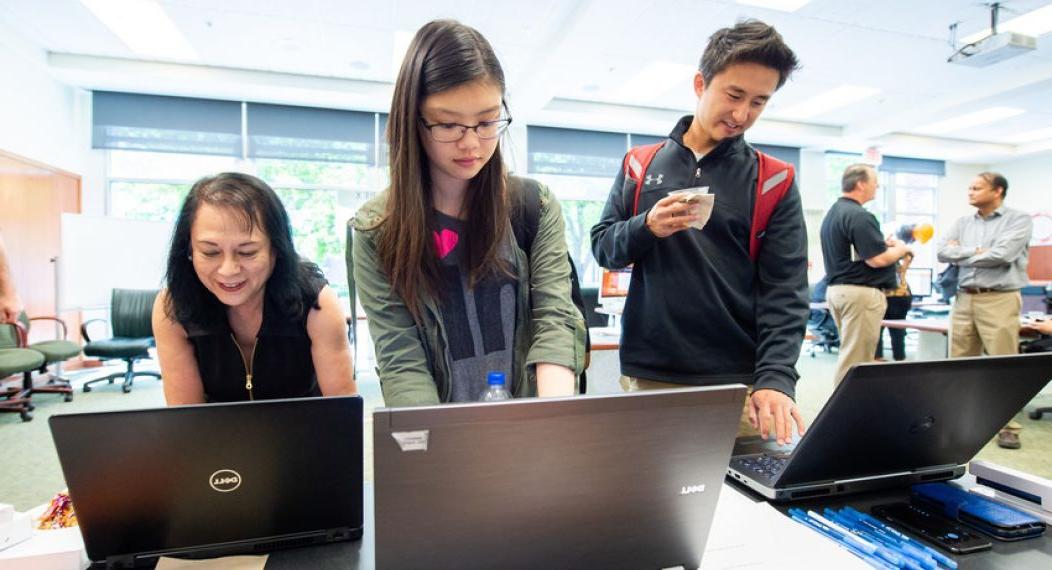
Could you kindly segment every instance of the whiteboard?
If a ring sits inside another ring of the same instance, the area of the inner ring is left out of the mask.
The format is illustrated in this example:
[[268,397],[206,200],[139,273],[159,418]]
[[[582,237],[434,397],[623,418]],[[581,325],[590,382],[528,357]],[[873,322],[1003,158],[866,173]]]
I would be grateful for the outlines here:
[[62,213],[61,226],[62,249],[59,258],[59,304],[63,311],[109,306],[113,288],[144,289],[160,289],[163,285],[163,278],[174,223],[122,219],[111,217]]

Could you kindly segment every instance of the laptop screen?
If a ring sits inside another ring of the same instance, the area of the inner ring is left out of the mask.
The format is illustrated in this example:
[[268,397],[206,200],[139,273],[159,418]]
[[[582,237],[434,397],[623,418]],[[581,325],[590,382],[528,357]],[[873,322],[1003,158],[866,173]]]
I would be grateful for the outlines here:
[[524,399],[490,404],[464,404],[374,411],[375,520],[377,568],[417,567],[422,561],[435,568],[629,568],[698,567],[733,444],[744,399],[744,386],[737,385],[571,398]]
[[300,545],[360,537],[362,526],[362,398],[355,396],[197,405],[113,412],[55,415],[49,423],[90,560],[120,564],[164,554],[210,556],[271,549],[292,538]]
[[598,298],[601,305],[605,301],[615,300],[620,301],[627,297],[631,279],[632,268],[628,268],[613,270],[603,268],[602,272]]

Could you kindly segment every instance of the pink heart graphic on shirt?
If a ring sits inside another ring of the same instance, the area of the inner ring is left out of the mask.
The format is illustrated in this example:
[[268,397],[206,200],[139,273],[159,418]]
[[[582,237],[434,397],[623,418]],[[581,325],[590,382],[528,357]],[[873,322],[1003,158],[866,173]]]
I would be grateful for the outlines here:
[[444,259],[454,248],[457,244],[460,236],[454,231],[450,229],[444,229],[439,232],[433,232],[434,243],[440,259]]

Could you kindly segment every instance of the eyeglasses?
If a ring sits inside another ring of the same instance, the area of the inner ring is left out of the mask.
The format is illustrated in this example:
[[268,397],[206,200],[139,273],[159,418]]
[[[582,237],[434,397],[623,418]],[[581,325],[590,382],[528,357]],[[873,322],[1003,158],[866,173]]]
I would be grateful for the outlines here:
[[432,138],[437,142],[443,143],[460,141],[466,134],[468,130],[474,130],[479,139],[490,140],[497,138],[506,130],[512,121],[510,117],[492,121],[484,121],[472,126],[456,123],[428,123],[421,116],[420,120],[423,126],[429,131]]

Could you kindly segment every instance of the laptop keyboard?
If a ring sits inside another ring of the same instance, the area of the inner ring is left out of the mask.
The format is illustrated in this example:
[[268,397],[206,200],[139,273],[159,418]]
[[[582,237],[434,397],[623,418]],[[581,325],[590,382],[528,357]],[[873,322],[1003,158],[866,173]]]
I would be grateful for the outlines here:
[[779,474],[787,462],[790,456],[787,454],[763,454],[738,458],[734,460],[735,466],[738,470],[744,473],[751,473],[760,477],[772,478]]

